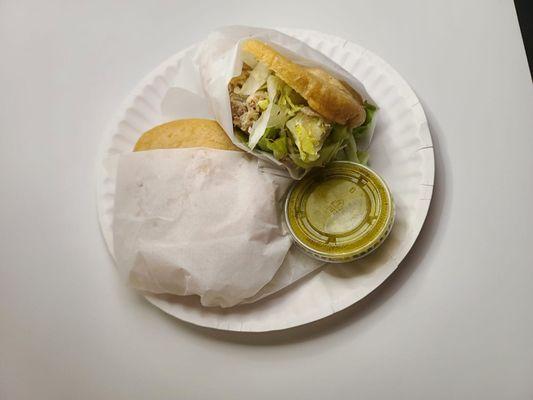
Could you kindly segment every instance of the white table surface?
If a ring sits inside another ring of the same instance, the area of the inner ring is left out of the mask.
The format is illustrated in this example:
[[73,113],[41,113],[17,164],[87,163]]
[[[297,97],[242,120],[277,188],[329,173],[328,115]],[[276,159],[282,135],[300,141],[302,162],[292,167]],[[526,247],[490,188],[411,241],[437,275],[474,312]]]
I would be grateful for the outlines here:
[[[238,1],[46,1],[1,0],[0,15],[0,399],[343,399],[533,399],[533,88],[512,0],[443,1],[325,1],[321,7],[286,0],[242,3]],[[400,72],[420,96],[429,119],[435,145],[437,174],[434,200],[420,239],[395,274],[366,300],[324,321],[287,331],[257,335],[226,333],[194,327],[166,316],[120,282],[100,235],[95,209],[94,164],[103,129],[121,101],[145,74],[174,52],[204,37],[214,27],[235,23],[310,28],[341,36],[377,52]]]

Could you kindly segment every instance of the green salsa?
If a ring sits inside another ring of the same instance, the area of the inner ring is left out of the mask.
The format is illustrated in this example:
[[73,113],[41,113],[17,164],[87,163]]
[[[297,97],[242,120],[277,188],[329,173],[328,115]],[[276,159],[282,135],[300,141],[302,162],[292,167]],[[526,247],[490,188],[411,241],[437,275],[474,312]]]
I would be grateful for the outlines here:
[[380,245],[390,232],[394,218],[394,206],[390,192],[383,180],[373,171],[362,165],[346,161],[332,162],[326,167],[314,171],[302,180],[295,183],[288,194],[285,205],[285,213],[286,221],[296,243],[310,255],[328,262],[345,262],[357,259],[369,253]]

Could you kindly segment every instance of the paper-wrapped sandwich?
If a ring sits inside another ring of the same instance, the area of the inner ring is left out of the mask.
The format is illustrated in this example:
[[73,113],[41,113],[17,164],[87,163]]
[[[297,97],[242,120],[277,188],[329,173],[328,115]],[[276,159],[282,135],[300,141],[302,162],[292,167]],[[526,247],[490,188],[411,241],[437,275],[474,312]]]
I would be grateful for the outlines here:
[[236,147],[216,121],[203,119],[182,119],[156,126],[140,136],[134,147],[134,152],[122,155],[118,166],[114,221],[114,252],[119,270],[132,287],[155,294],[198,295],[202,305],[229,307],[242,302],[254,301],[277,291],[323,264],[305,256],[291,246],[291,239],[281,225],[280,202],[290,182],[287,178],[271,175],[258,166],[259,160]]
[[272,154],[276,159],[291,167],[299,167],[307,170],[316,166],[322,166],[334,159],[345,159],[366,164],[368,153],[357,150],[356,138],[366,134],[367,130],[372,129],[372,121],[376,107],[363,99],[356,90],[322,69],[314,67],[305,67],[291,61],[261,41],[251,39],[244,42],[241,49],[241,57],[243,61],[242,73],[230,81],[229,92],[233,124],[236,136],[251,149]]

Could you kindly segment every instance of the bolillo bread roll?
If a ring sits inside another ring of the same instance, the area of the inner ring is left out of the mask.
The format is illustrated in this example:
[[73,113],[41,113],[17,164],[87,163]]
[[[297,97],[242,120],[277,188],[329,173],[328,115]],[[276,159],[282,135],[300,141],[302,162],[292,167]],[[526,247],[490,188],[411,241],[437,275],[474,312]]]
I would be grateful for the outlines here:
[[204,147],[223,150],[230,150],[241,151],[231,141],[224,131],[216,121],[204,119],[183,119],[169,122],[155,127],[144,133],[138,140],[133,151],[139,151],[159,149],[180,148]]

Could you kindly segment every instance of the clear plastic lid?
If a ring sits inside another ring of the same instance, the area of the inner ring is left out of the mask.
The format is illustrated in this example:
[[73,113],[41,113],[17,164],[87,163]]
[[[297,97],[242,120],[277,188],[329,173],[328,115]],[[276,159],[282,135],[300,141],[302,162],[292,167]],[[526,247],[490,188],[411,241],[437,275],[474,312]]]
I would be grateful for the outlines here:
[[285,205],[286,222],[295,241],[301,248],[313,256],[328,262],[347,262],[361,257],[369,253],[380,245],[390,232],[394,218],[394,207],[390,191],[384,182],[374,171],[362,165],[344,161],[330,163],[327,167],[314,171],[302,180],[295,183],[288,194]]

